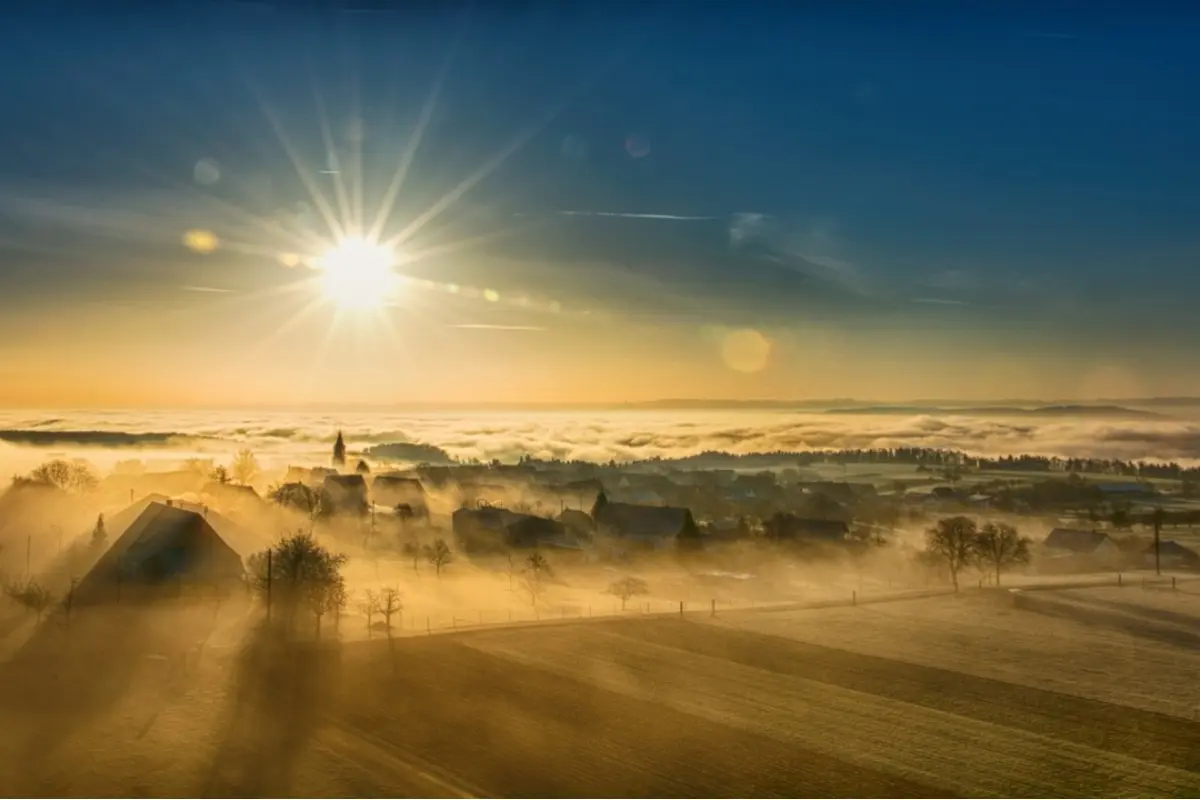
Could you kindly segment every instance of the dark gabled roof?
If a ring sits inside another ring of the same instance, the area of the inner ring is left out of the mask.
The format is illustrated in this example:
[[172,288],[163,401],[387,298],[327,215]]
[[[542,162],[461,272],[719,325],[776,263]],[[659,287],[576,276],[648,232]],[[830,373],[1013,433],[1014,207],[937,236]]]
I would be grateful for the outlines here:
[[145,561],[166,550],[202,547],[215,547],[225,554],[222,558],[225,563],[232,564],[249,554],[241,553],[225,539],[203,515],[197,511],[151,500],[125,529],[83,578],[75,591],[86,597],[120,574],[136,574]]
[[1085,554],[1093,552],[1106,541],[1112,541],[1107,534],[1091,530],[1086,530],[1063,528],[1054,528],[1043,543],[1047,548],[1067,550],[1080,554]]
[[418,477],[390,474],[382,474],[374,476],[373,485],[384,485],[395,488],[407,488],[416,491],[424,492],[423,485]]
[[626,503],[606,502],[596,512],[596,524],[621,535],[639,538],[664,538],[678,535],[695,526],[690,510],[685,508],[639,505]]
[[[1159,554],[1180,557],[1189,560],[1200,561],[1200,554],[1195,551],[1172,540],[1168,540],[1159,542]],[[1145,554],[1154,555],[1155,549],[1152,541],[1145,550]]]
[[337,474],[327,475],[324,480],[326,486],[333,485],[344,490],[366,490],[366,484],[364,476],[360,474],[355,473],[353,474]]
[[799,517],[788,514],[773,522],[774,530],[774,535],[785,537],[797,537],[837,541],[845,540],[850,528],[846,522],[839,520],[820,519]]
[[222,483],[215,480],[204,485],[201,492],[215,496],[222,495],[229,497],[235,497],[236,499],[255,500],[261,499],[258,493],[252,486],[240,484],[228,483]]

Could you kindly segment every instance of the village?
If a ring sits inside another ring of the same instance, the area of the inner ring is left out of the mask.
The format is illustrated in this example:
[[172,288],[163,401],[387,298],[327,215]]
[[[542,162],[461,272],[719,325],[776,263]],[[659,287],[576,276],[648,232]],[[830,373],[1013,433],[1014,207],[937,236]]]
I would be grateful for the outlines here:
[[[289,466],[272,477],[244,450],[227,466],[193,461],[174,471],[133,470],[127,464],[100,480],[79,462],[51,462],[15,482],[0,502],[0,567],[10,579],[40,580],[46,595],[83,602],[89,594],[130,596],[139,582],[154,583],[169,574],[183,581],[204,558],[197,551],[224,553],[223,581],[240,582],[251,556],[270,549],[280,536],[303,527],[329,538],[331,549],[378,561],[381,557],[424,559],[427,549],[440,547],[451,558],[486,565],[501,557],[533,554],[561,567],[594,564],[632,565],[665,557],[691,570],[741,569],[778,558],[807,563],[854,563],[861,577],[863,560],[886,552],[891,572],[926,586],[956,582],[959,570],[977,566],[980,582],[1000,582],[1002,571],[1030,575],[1077,574],[1200,569],[1193,528],[1200,515],[1189,503],[1185,484],[1168,480],[1117,483],[1054,473],[1009,476],[919,467],[904,473],[878,465],[851,473],[846,464],[813,463],[750,469],[547,462],[523,456],[514,463],[391,464],[349,454],[339,432],[327,467]],[[1000,522],[1013,532],[1016,551],[992,566],[950,563],[929,550],[928,532],[960,518],[982,526]]]

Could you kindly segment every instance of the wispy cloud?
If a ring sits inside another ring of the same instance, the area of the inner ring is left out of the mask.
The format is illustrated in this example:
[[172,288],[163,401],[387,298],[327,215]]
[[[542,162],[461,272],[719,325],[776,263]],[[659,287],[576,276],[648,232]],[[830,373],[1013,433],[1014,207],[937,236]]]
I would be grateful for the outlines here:
[[232,293],[233,290],[221,288],[195,285],[184,285],[179,288],[183,291],[202,293],[214,293],[221,294]]
[[[671,220],[678,221],[712,221],[721,219],[721,217],[711,216],[696,216],[644,213],[565,210],[560,210],[552,213],[561,216],[602,217],[637,219]],[[515,216],[537,216],[533,214],[518,214]]]
[[449,327],[458,329],[479,330],[523,331],[539,332],[547,329],[539,326],[474,323],[451,324]]

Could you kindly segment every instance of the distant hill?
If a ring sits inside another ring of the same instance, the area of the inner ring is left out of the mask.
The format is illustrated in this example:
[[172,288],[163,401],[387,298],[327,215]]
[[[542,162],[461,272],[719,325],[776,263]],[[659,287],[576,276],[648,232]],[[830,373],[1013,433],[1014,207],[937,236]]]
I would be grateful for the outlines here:
[[947,415],[964,416],[1007,416],[1058,417],[1090,417],[1114,419],[1162,419],[1164,415],[1156,412],[1111,405],[1055,405],[1026,408],[1015,406],[963,406],[953,407],[884,405],[880,406],[861,406],[827,409],[825,413],[834,414],[873,415],[890,414],[943,416]]
[[434,465],[448,465],[456,462],[444,449],[432,445],[403,442],[395,442],[372,446],[365,451],[366,456],[377,459],[423,463]]

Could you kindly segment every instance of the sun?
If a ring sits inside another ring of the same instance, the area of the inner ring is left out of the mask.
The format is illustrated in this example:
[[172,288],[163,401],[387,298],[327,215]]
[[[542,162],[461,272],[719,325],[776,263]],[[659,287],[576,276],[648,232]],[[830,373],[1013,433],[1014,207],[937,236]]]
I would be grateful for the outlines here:
[[398,286],[398,278],[392,270],[396,260],[394,253],[389,249],[359,237],[349,237],[342,240],[317,261],[322,289],[324,296],[341,308],[357,310],[379,308],[388,302]]

